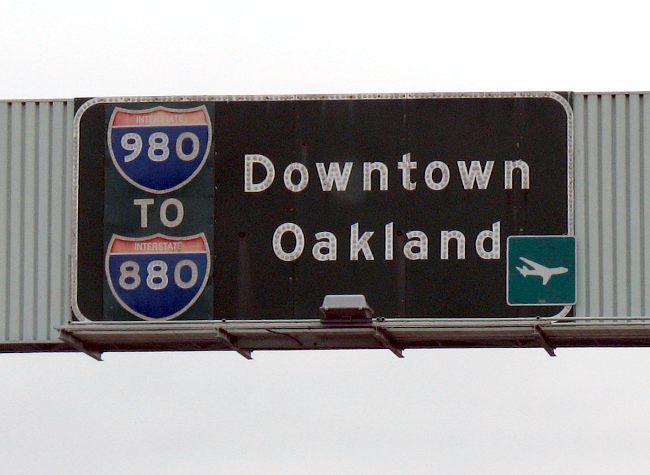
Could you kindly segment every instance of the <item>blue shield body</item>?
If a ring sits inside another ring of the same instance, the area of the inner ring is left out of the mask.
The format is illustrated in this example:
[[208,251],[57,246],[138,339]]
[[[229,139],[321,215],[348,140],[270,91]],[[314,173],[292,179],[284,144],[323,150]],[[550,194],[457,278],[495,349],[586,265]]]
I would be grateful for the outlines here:
[[179,189],[193,179],[200,171],[208,157],[212,140],[212,130],[210,117],[205,106],[186,109],[173,109],[159,106],[148,110],[132,110],[116,107],[111,116],[108,126],[107,139],[111,158],[117,170],[129,183],[146,192],[161,194]]
[[131,238],[113,235],[108,247],[105,262],[105,270],[111,292],[120,305],[133,315],[146,320],[168,320],[178,317],[190,308],[198,299],[206,286],[210,271],[210,256],[208,244],[204,234],[181,238],[171,237],[159,234],[142,238]]

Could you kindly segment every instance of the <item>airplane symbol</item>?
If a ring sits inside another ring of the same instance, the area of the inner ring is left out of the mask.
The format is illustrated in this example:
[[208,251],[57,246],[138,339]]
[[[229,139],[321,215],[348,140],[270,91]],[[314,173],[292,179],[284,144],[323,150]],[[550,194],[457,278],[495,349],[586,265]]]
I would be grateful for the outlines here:
[[553,275],[560,275],[568,272],[567,267],[561,267],[549,268],[523,257],[519,257],[523,262],[531,267],[531,268],[523,266],[515,268],[525,277],[530,276],[538,276],[542,278],[542,284],[546,286]]

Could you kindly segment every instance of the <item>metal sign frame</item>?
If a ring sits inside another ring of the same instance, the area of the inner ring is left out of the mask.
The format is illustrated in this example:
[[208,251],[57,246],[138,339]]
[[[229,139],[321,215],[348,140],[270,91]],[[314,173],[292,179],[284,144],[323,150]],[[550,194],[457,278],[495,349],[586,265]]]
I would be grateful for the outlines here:
[[[136,348],[146,349],[146,339],[159,331],[160,335],[183,328],[191,332],[214,332],[216,338],[225,343],[226,348],[248,352],[254,349],[296,349],[305,348],[303,342],[288,334],[286,338],[295,340],[296,345],[266,345],[264,341],[273,334],[281,334],[289,327],[296,326],[299,333],[305,331],[311,335],[320,335],[332,344],[321,344],[319,336],[312,343],[312,348],[348,348],[356,346],[338,340],[355,334],[359,330],[352,327],[327,327],[317,320],[261,320],[232,322],[232,331],[236,334],[254,329],[267,338],[258,337],[252,341],[259,341],[259,346],[249,343],[243,348],[235,342],[242,336],[231,337],[225,320],[222,325],[216,325],[215,321],[173,322],[110,323],[93,321],[84,316],[78,305],[79,203],[80,122],[85,112],[94,105],[103,104],[156,102],[259,101],[302,101],[410,99],[469,99],[492,98],[547,98],[557,101],[566,112],[567,146],[567,227],[569,236],[575,236],[574,211],[574,145],[573,112],[569,101],[560,94],[553,92],[497,92],[493,93],[446,93],[315,95],[214,96],[128,97],[94,98],[83,103],[75,114],[73,128],[73,221],[71,261],[71,308],[76,321],[59,328],[62,338],[90,338],[91,345],[97,345],[96,337],[106,336],[119,334],[125,332],[134,336],[141,334],[143,339],[131,339]],[[559,322],[571,312],[572,306],[563,307],[556,315],[539,317],[519,317],[516,322],[502,318],[472,318],[392,319],[382,316],[375,318],[371,326],[360,328],[365,331],[372,327],[374,341],[397,354],[401,354],[400,347],[421,347],[436,346],[435,342],[425,343],[431,338],[424,338],[421,345],[405,345],[393,344],[391,333],[402,331],[426,332],[444,328],[464,335],[483,334],[486,328],[510,327],[511,322],[518,328],[541,335],[535,328],[539,329],[539,322]],[[492,346],[488,338],[484,340],[485,346]],[[367,343],[362,343],[360,347],[373,348]],[[177,335],[182,338],[185,333],[181,332]],[[372,305],[372,296],[368,296]],[[332,334],[337,336],[333,341]]]
[[376,318],[371,324],[348,327],[329,327],[314,321],[207,322],[117,323],[75,323],[57,327],[62,344],[44,349],[40,347],[32,351],[81,351],[100,361],[102,352],[125,351],[234,351],[251,360],[253,351],[264,350],[280,351],[346,349],[386,349],[401,358],[405,349],[446,348],[541,348],[554,357],[556,348],[579,347],[650,347],[650,327],[647,317],[595,318],[570,318],[556,321],[529,319],[505,319],[501,321],[451,320],[444,319],[409,321]]

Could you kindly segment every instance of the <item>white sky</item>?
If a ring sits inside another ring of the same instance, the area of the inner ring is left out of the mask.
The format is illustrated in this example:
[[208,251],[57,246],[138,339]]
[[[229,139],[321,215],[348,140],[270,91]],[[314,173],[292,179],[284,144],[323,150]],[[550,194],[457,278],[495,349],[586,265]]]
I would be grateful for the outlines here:
[[[650,425],[650,351],[646,349],[559,349],[557,358],[549,358],[543,350],[407,350],[402,361],[387,351],[257,352],[252,363],[233,353],[106,354],[102,364],[80,354],[0,355],[0,472],[10,474],[53,473],[69,474],[288,473],[557,473],[648,473]],[[647,90],[650,86],[646,17],[633,2],[595,2],[579,7],[568,1],[526,2],[375,2],[333,1],[313,3],[278,0],[270,2],[166,1],[46,2],[0,1],[0,98],[57,98],[128,95],[319,93],[543,90]]]

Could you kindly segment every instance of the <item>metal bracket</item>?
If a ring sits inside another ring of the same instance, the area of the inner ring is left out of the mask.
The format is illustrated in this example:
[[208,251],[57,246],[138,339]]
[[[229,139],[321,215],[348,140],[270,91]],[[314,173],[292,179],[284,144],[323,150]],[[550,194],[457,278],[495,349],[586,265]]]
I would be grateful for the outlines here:
[[248,360],[252,360],[252,355],[250,350],[246,350],[241,348],[237,345],[235,343],[232,336],[228,332],[222,328],[218,328],[218,334],[219,336],[229,348],[235,351]]
[[94,359],[98,361],[102,361],[102,352],[88,349],[84,342],[69,332],[64,330],[60,330],[59,334],[59,338],[63,341],[71,346],[77,350],[86,354]]
[[533,329],[537,335],[541,345],[549,355],[549,356],[553,357],[557,356],[555,353],[555,347],[551,343],[547,335],[543,331],[539,325],[534,325]]
[[380,327],[375,327],[375,332],[374,336],[376,340],[380,342],[384,348],[388,349],[392,352],[399,358],[405,358],[402,352],[403,350],[396,345],[392,340],[389,335],[387,331]]

